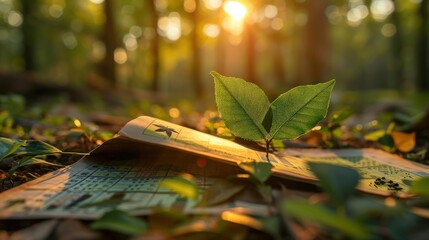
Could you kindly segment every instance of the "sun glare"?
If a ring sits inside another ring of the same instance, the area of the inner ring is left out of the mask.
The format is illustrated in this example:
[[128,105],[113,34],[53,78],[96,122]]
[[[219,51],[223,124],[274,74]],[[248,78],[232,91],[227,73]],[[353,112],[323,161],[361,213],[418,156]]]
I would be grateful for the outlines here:
[[236,20],[243,20],[247,13],[247,9],[246,6],[241,3],[237,1],[226,1],[223,7],[225,12],[230,15],[230,16]]

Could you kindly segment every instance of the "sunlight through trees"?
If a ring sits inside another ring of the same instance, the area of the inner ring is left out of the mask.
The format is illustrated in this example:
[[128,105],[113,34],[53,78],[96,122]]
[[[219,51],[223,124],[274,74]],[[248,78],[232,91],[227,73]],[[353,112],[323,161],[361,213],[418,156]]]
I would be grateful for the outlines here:
[[225,74],[239,76],[258,83],[267,91],[275,93],[303,83],[316,83],[335,77],[338,81],[338,88],[355,90],[378,89],[424,90],[428,88],[428,47],[427,34],[428,11],[427,1],[357,0],[342,1],[262,0],[255,1],[241,0],[153,0],[148,1],[126,0],[107,0],[75,1],[53,0],[46,1],[0,0],[0,72],[7,74],[32,73],[44,81],[67,85],[82,86],[87,85],[96,86],[107,85],[117,88],[130,88],[160,93],[169,96],[203,96],[213,89],[208,71],[215,70]]

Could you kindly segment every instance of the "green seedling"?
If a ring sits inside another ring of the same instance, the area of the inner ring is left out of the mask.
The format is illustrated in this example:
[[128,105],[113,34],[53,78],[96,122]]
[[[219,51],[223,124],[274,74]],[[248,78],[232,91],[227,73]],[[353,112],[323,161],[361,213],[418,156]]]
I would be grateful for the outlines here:
[[218,109],[222,116],[226,125],[234,135],[252,141],[259,141],[264,140],[266,147],[266,157],[269,162],[269,146],[273,140],[284,140],[296,138],[308,132],[321,120],[326,116],[328,110],[331,93],[336,81],[334,80],[314,85],[298,86],[282,94],[271,103],[265,93],[257,85],[238,78],[224,76],[212,70],[211,74],[214,78],[215,86],[215,96]]

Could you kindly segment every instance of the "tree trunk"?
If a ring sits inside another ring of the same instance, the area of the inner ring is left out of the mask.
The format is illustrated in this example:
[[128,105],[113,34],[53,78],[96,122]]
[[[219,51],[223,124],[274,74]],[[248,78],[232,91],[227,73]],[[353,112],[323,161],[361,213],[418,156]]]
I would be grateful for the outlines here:
[[286,83],[285,80],[286,79],[284,65],[283,47],[284,41],[282,33],[278,31],[273,30],[275,31],[272,35],[272,47],[274,48],[273,59],[274,69],[274,73],[276,77],[278,87],[284,87]]
[[153,63],[152,67],[153,75],[152,73],[153,78],[150,86],[150,90],[154,93],[157,93],[160,89],[160,70],[159,49],[160,37],[157,31],[158,27],[157,25],[159,16],[155,5],[155,0],[150,0],[149,2],[148,0],[150,11],[151,11],[152,17],[151,26],[154,31],[154,39],[153,37],[151,43],[152,57]]
[[[274,72],[276,79],[277,83],[276,86],[280,89],[284,89],[286,85],[287,87],[286,81],[285,62],[285,57],[284,53],[285,47],[286,37],[283,32],[283,28],[278,30],[273,29],[272,36],[272,40],[273,56]],[[279,12],[284,12],[288,6],[286,6],[286,1],[282,1],[278,6]]]
[[417,86],[421,91],[425,91],[429,90],[428,67],[429,69],[428,60],[428,40],[429,42],[428,36],[429,32],[428,27],[429,29],[428,20],[428,0],[423,0],[420,4],[419,13],[421,20],[420,30],[419,32],[417,48]]
[[116,82],[116,64],[114,60],[114,52],[117,46],[117,42],[116,37],[117,37],[115,25],[115,19],[113,11],[114,7],[114,0],[104,0],[104,9],[105,20],[103,36],[103,41],[105,44],[106,53],[103,64],[102,71],[102,75],[107,81],[111,86],[115,86]]
[[319,0],[317,1],[307,1],[306,6],[308,17],[308,21],[306,27],[304,36],[305,46],[304,53],[305,59],[303,59],[306,64],[304,69],[305,73],[304,81],[308,83],[314,83],[324,81],[327,67],[327,48],[328,44],[327,27],[327,21],[325,13],[325,10],[328,5],[328,0]]
[[[400,15],[397,9],[399,9],[398,4],[398,0],[397,0],[393,3],[395,3],[395,11],[391,14],[392,21],[396,27],[396,33],[393,37],[392,42],[392,47],[393,47],[392,51],[394,55],[394,60],[393,58],[394,63],[395,79],[392,87],[397,88],[401,88],[401,82],[403,82],[404,78],[404,69],[403,52],[402,35],[401,22]],[[385,84],[389,85],[389,82]]]
[[[227,45],[227,43],[226,34],[220,23],[219,28],[219,34],[217,38],[216,53],[216,65],[215,70],[221,74],[225,75],[226,74],[227,74],[225,70],[225,52]],[[218,13],[220,19],[223,19],[224,15],[223,11],[221,8]]]
[[204,95],[202,83],[200,75],[201,65],[201,61],[199,49],[200,41],[199,43],[198,30],[198,1],[196,1],[196,5],[195,9],[191,14],[191,18],[194,26],[194,30],[191,35],[191,42],[193,59],[192,60],[192,66],[191,71],[192,77],[195,96],[200,100],[202,99]]
[[247,81],[257,84],[259,84],[256,76],[257,72],[255,66],[255,38],[254,29],[255,25],[252,24],[247,22],[245,31],[246,35],[246,43],[247,57],[246,61],[247,77]]
[[37,35],[36,32],[36,28],[34,12],[38,4],[38,0],[27,1],[29,0],[21,0],[22,12],[23,18],[23,22],[21,26],[23,38],[22,41],[22,55],[24,62],[24,70],[27,72],[32,72],[36,70],[36,66],[34,56],[34,39]]

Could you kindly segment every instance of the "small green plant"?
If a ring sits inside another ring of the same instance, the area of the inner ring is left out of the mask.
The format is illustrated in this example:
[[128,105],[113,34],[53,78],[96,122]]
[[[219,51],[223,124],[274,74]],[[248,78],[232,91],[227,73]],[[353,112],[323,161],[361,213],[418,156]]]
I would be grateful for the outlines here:
[[266,156],[268,161],[269,146],[273,140],[284,140],[296,138],[308,132],[321,120],[326,116],[329,104],[331,93],[336,80],[314,85],[299,86],[282,94],[271,103],[269,101],[263,90],[254,84],[238,78],[224,76],[212,70],[211,74],[214,78],[215,84],[215,95],[218,108],[226,125],[234,135],[248,140],[255,141],[264,140],[266,145]]
[[58,166],[62,166],[57,164],[51,163],[45,160],[47,156],[51,156],[57,154],[85,155],[87,153],[68,152],[64,152],[57,148],[49,144],[42,141],[34,140],[17,140],[8,138],[0,137],[0,162],[10,159],[13,163],[9,171],[9,175],[13,174],[18,168],[26,165],[37,164],[51,165]]

